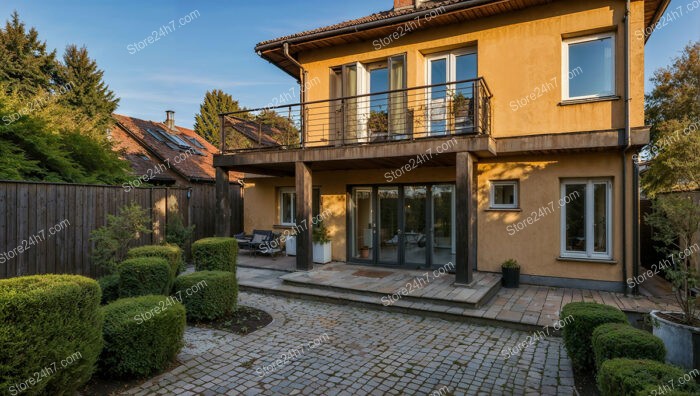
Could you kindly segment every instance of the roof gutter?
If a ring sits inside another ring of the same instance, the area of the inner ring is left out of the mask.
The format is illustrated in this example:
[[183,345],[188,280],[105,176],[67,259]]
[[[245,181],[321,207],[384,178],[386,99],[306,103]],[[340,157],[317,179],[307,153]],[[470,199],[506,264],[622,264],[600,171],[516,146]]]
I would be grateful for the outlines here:
[[[410,13],[376,21],[367,22],[357,25],[344,27],[332,30],[281,40],[274,41],[266,44],[256,46],[255,51],[260,52],[276,49],[286,44],[294,44],[322,39],[334,36],[362,31],[410,21],[432,9],[422,9]],[[507,3],[512,0],[470,0],[440,7],[447,13],[494,3]]]
[[[631,0],[626,0],[624,19],[624,91],[624,142],[621,154],[621,159],[622,205],[622,281],[625,295],[628,294],[627,280],[628,276],[627,269],[627,179],[627,153],[631,147],[631,134],[630,111],[631,94],[630,83],[630,30]],[[636,274],[636,264],[634,254],[633,257],[633,273]],[[637,220],[637,216],[633,214],[633,222]],[[637,239],[633,234],[633,240]],[[638,198],[632,197],[635,201]]]

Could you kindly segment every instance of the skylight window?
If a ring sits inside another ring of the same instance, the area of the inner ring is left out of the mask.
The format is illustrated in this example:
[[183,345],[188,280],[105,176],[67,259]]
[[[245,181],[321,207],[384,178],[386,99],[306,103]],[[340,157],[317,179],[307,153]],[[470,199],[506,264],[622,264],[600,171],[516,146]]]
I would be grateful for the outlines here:
[[155,130],[147,129],[147,131],[152,137],[161,142],[164,142],[165,140],[164,136],[159,132],[161,131]]
[[191,142],[197,147],[202,149],[206,148],[194,137],[186,137],[187,140]]

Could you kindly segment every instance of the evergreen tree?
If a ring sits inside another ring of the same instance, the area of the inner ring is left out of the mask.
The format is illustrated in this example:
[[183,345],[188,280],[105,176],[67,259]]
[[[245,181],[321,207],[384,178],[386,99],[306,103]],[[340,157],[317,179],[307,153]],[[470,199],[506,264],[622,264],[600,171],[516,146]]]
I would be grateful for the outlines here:
[[[201,105],[199,114],[195,114],[195,124],[194,128],[195,132],[201,136],[210,143],[217,147],[221,145],[220,136],[220,123],[219,114],[222,113],[246,110],[239,106],[239,102],[234,100],[232,96],[220,90],[208,91],[205,95],[203,104]],[[238,116],[241,118],[249,118],[245,117]]]
[[6,89],[28,96],[37,94],[41,89],[48,93],[53,91],[58,65],[55,51],[47,52],[46,43],[39,40],[37,31],[33,28],[27,31],[24,24],[20,21],[19,14],[15,11],[7,22],[4,29],[0,28],[0,82],[4,82]]
[[59,84],[65,89],[65,93],[61,94],[59,101],[64,104],[77,110],[89,119],[95,119],[99,127],[104,130],[112,122],[111,114],[116,110],[119,100],[103,80],[104,72],[99,69],[95,61],[90,58],[86,47],[79,48],[74,45],[69,45],[66,49],[63,59],[64,64],[60,67],[59,78]]

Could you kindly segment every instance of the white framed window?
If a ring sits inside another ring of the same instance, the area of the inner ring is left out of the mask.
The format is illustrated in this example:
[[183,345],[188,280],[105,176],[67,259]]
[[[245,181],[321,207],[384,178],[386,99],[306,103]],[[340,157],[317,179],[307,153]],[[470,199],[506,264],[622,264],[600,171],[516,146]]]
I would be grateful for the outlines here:
[[287,188],[279,188],[279,217],[281,225],[295,225],[296,205],[296,193],[294,188],[291,187]]
[[[278,215],[279,221],[279,225],[288,226],[292,226],[296,225],[296,191],[295,187],[280,187],[278,190],[278,207],[279,211]],[[320,188],[313,188],[312,193],[312,215],[317,217],[320,213],[320,196],[321,198]]]
[[471,80],[478,78],[477,61],[477,48],[466,48],[450,52],[434,54],[426,56],[426,77],[427,85],[431,86],[426,93],[428,100],[427,106],[428,110],[428,133],[432,136],[446,135],[453,133],[466,133],[473,127],[473,121],[469,115],[463,115],[453,121],[449,120],[451,104],[455,97],[461,96],[468,102],[473,101],[475,82]]
[[615,33],[605,33],[595,35],[566,39],[562,43],[562,98],[566,100],[596,98],[615,95]]
[[609,260],[612,259],[612,181],[608,179],[571,179],[561,181],[561,198],[559,202],[562,208],[561,223],[561,257]]
[[490,208],[497,209],[516,209],[519,207],[518,194],[518,189],[519,183],[515,180],[510,180],[506,181],[490,181]]

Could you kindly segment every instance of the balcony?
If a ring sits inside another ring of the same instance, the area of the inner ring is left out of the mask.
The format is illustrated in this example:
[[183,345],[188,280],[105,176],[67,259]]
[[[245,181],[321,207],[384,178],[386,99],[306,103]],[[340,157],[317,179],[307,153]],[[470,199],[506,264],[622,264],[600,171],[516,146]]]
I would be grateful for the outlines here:
[[287,150],[332,147],[347,147],[442,138],[453,136],[489,136],[491,129],[491,93],[484,78],[467,80],[359,95],[319,101],[314,101],[222,114],[222,154],[272,150]]

